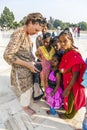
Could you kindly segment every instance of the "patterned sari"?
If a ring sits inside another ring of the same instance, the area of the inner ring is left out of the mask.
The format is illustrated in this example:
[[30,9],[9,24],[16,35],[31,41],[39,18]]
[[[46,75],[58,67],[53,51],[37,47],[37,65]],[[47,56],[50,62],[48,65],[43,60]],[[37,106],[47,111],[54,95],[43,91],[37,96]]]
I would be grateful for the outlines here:
[[44,47],[46,46],[43,46],[39,47],[36,53],[37,57],[41,60],[42,68],[42,70],[40,74],[41,82],[41,86],[44,87],[45,90],[46,86],[49,86],[47,85],[48,75],[50,71],[51,66],[51,62],[52,58],[55,53],[55,51],[53,47],[52,46],[50,52],[48,52],[46,48]]

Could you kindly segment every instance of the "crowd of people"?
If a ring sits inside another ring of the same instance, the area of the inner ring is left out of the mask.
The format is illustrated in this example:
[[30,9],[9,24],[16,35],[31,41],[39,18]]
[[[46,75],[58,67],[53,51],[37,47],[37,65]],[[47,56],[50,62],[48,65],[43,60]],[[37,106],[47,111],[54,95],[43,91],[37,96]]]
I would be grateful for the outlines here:
[[[42,14],[38,13],[32,13],[27,16],[24,27],[18,29],[12,34],[9,42],[4,53],[4,58],[8,64],[12,65],[11,76],[11,82],[13,90],[18,97],[20,97],[20,103],[23,109],[27,114],[32,115],[36,113],[30,106],[30,105],[34,83],[33,78],[33,74],[38,74],[37,79],[39,75],[40,83],[39,81],[40,88],[42,87],[44,91],[44,94],[42,98],[45,100],[49,107],[47,114],[55,114],[57,109],[60,109],[62,106],[66,112],[62,114],[63,113],[58,113],[59,117],[64,119],[66,118],[70,119],[74,117],[80,108],[86,105],[85,87],[80,83],[84,80],[82,78],[86,68],[86,65],[82,58],[82,57],[77,47],[74,46],[73,36],[69,30],[65,29],[56,36],[53,37],[49,31],[48,25],[46,19],[47,18],[44,18]],[[37,62],[36,60],[32,53],[31,43],[30,35],[36,34],[40,31],[42,31],[42,35],[39,35],[36,39],[36,47],[37,49],[35,53],[37,58]],[[42,69],[40,71],[38,67],[36,66],[41,65]]]
[[74,37],[80,37],[80,32],[81,30],[79,25],[78,27],[74,27],[70,28],[71,31]]

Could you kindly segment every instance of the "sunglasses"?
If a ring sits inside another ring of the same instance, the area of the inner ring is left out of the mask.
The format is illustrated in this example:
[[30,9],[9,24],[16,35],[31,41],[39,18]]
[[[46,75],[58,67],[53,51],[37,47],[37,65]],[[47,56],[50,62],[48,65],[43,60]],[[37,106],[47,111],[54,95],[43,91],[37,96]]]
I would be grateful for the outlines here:
[[40,26],[41,25],[42,27],[46,26],[47,22],[46,19],[35,19],[37,20],[32,20],[33,23],[38,22]]

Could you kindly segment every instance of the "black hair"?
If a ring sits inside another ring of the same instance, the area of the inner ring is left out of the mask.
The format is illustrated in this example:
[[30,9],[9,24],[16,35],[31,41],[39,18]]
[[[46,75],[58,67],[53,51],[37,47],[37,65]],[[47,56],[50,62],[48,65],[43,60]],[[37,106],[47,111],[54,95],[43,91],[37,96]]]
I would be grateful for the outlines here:
[[53,55],[54,58],[55,56],[60,63],[62,56],[57,53],[56,53]]
[[64,29],[59,35],[59,37],[64,34],[68,34],[72,39],[73,37],[71,33],[68,29]]
[[48,22],[46,25],[49,30],[50,28],[50,24]]
[[72,34],[68,28],[65,28],[59,35],[58,37],[60,38],[60,36],[64,35],[64,34],[69,36],[69,38],[72,42],[72,46],[73,44],[74,43]]
[[53,45],[55,43],[59,42],[59,40],[58,36],[55,36],[55,37],[51,39],[51,44]]
[[48,32],[43,35],[43,40],[50,37],[51,39],[51,33]]
[[63,30],[65,31],[70,31],[70,29],[68,27]]

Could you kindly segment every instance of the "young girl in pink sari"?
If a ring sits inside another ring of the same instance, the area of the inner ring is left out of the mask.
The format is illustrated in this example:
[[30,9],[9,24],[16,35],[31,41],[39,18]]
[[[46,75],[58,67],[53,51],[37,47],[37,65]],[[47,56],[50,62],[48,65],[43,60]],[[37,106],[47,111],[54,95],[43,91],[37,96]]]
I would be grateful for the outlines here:
[[47,85],[48,75],[50,71],[51,66],[51,62],[52,58],[55,53],[55,51],[53,47],[51,46],[50,42],[51,38],[51,34],[47,32],[47,33],[43,35],[43,46],[39,47],[36,53],[36,55],[39,59],[41,62],[42,66],[42,70],[40,74],[41,81],[41,85],[44,89],[44,91]]
[[52,66],[51,71],[50,71],[48,79],[48,86],[46,88],[46,92],[45,90],[46,96],[46,102],[50,107],[50,112],[48,109],[47,113],[50,114],[55,114],[56,113],[56,109],[59,109],[62,105],[62,88],[60,84],[61,84],[61,75],[58,70],[59,63],[61,58],[61,56],[57,54],[55,54],[52,59],[52,64],[51,62]]

